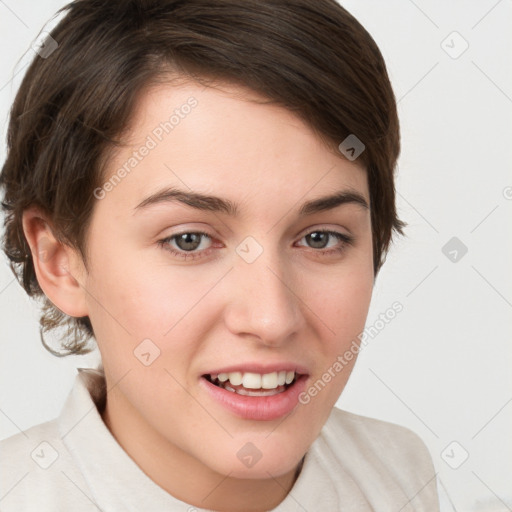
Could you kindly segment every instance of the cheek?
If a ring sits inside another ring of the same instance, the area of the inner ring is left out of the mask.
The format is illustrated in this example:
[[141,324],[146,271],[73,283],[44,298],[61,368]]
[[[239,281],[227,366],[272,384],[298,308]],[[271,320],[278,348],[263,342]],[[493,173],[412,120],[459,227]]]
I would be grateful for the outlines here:
[[354,282],[345,282],[341,287],[337,294],[333,291],[332,295],[334,304],[331,304],[329,311],[332,319],[333,329],[339,336],[342,340],[347,341],[347,336],[351,339],[362,331],[366,320],[370,304],[372,292],[372,283],[364,280],[358,280]]
[[317,364],[314,377],[309,384],[304,397],[304,406],[312,416],[318,420],[317,426],[322,426],[346,385],[356,362],[360,335],[364,329],[370,304],[373,286],[373,272],[347,272],[324,283],[322,290],[317,285],[310,297],[308,306],[318,315],[319,319],[315,321],[316,325],[320,323],[329,329],[319,328],[324,334],[320,337],[316,348]]
[[354,265],[341,266],[331,273],[325,272],[322,276],[316,275],[311,275],[304,284],[304,290],[308,290],[306,297],[307,303],[326,325],[338,345],[350,340],[352,335],[356,335],[363,330],[370,304],[373,288],[373,271],[370,264],[361,261]]
[[[120,313],[138,336],[153,336],[168,344],[170,338],[182,339],[178,334],[183,332],[198,333],[202,323],[207,323],[216,312],[215,306],[212,306],[207,296],[218,280],[218,272],[201,272],[192,268],[165,266],[151,269],[141,269],[139,275],[133,275],[125,285],[118,299],[122,308]],[[211,305],[207,309],[206,304]]]
[[[218,272],[201,273],[191,268],[162,265],[148,265],[140,258],[131,262],[125,260],[121,263],[104,268],[101,276],[96,279],[94,294],[101,298],[102,305],[95,304],[95,314],[92,318],[105,368],[109,368],[112,378],[117,380],[130,370],[139,382],[134,391],[136,396],[145,389],[168,389],[179,395],[181,387],[168,375],[167,370],[184,385],[189,385],[187,371],[201,346],[201,341],[207,338],[215,319],[220,317],[218,301],[213,300],[213,294],[208,293],[218,280]],[[144,357],[149,360],[151,367],[144,366]],[[164,382],[154,382],[160,378]]]
[[322,325],[329,327],[320,329],[324,334],[320,337],[316,352],[318,365],[315,371],[315,379],[311,384],[306,399],[310,408],[318,418],[325,420],[346,385],[357,359],[359,341],[359,336],[363,332],[367,317],[373,289],[374,278],[371,258],[361,257],[352,260],[345,265],[341,265],[327,275],[323,275],[321,279],[311,277],[306,285],[309,289],[308,305],[318,316]]
[[[218,276],[209,274],[203,275],[192,267],[167,265],[164,258],[155,261],[140,251],[122,251],[111,245],[108,258],[104,257],[101,267],[96,267],[89,284],[89,288],[97,300],[97,305],[92,304],[96,314],[102,321],[112,324],[112,328],[131,334],[133,338],[160,337],[179,324],[185,319],[196,316],[195,306],[214,284]],[[157,248],[148,250],[157,251]]]

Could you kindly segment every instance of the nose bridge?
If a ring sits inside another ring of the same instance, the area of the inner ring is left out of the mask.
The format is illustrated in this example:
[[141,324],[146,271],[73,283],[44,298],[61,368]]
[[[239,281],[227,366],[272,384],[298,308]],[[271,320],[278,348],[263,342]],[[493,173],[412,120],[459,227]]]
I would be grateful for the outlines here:
[[238,289],[235,294],[236,299],[232,304],[229,327],[237,334],[251,334],[259,338],[263,343],[275,345],[279,344],[299,329],[303,320],[300,305],[300,301],[294,289],[295,285],[293,273],[280,254],[278,248],[270,247],[269,243],[260,244],[249,237],[237,247],[238,256],[235,260],[234,277]]

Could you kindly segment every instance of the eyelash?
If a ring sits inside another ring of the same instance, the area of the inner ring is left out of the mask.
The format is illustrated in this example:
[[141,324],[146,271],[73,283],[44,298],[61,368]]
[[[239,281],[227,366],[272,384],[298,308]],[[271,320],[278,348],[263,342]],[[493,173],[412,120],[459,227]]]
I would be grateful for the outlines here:
[[[193,252],[179,251],[174,249],[169,246],[169,242],[176,238],[185,234],[191,234],[200,235],[212,239],[212,237],[207,233],[199,231],[186,231],[184,232],[175,234],[159,241],[156,243],[165,250],[176,256],[185,260],[205,257],[210,253],[213,248],[211,247],[198,252]],[[336,238],[342,243],[341,246],[329,249],[319,249],[309,248],[322,257],[326,257],[333,254],[340,254],[349,246],[353,245],[354,241],[354,237],[346,234],[328,230],[320,230],[316,229],[305,234],[301,239],[314,233],[328,234]]]

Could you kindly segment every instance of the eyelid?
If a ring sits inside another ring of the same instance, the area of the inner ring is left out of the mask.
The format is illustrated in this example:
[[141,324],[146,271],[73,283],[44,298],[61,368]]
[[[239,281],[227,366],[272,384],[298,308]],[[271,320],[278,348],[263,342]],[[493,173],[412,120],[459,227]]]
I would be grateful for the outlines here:
[[301,236],[302,237],[306,236],[309,234],[316,232],[322,232],[337,233],[349,237],[353,237],[349,230],[338,225],[320,224],[319,225],[315,225],[311,227],[307,228]]

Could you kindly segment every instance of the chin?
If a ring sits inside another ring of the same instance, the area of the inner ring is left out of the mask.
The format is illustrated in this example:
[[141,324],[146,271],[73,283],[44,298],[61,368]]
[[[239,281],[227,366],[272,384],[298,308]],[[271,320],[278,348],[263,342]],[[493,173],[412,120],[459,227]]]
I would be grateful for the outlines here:
[[219,454],[219,450],[215,450],[216,453],[211,453],[208,461],[204,461],[212,470],[220,474],[228,475],[233,478],[246,479],[268,479],[274,477],[279,477],[295,470],[308,448],[306,444],[297,440],[291,445],[289,437],[285,444],[282,439],[270,437],[266,439],[258,436],[244,436],[244,439],[233,439],[224,449],[223,454]]

